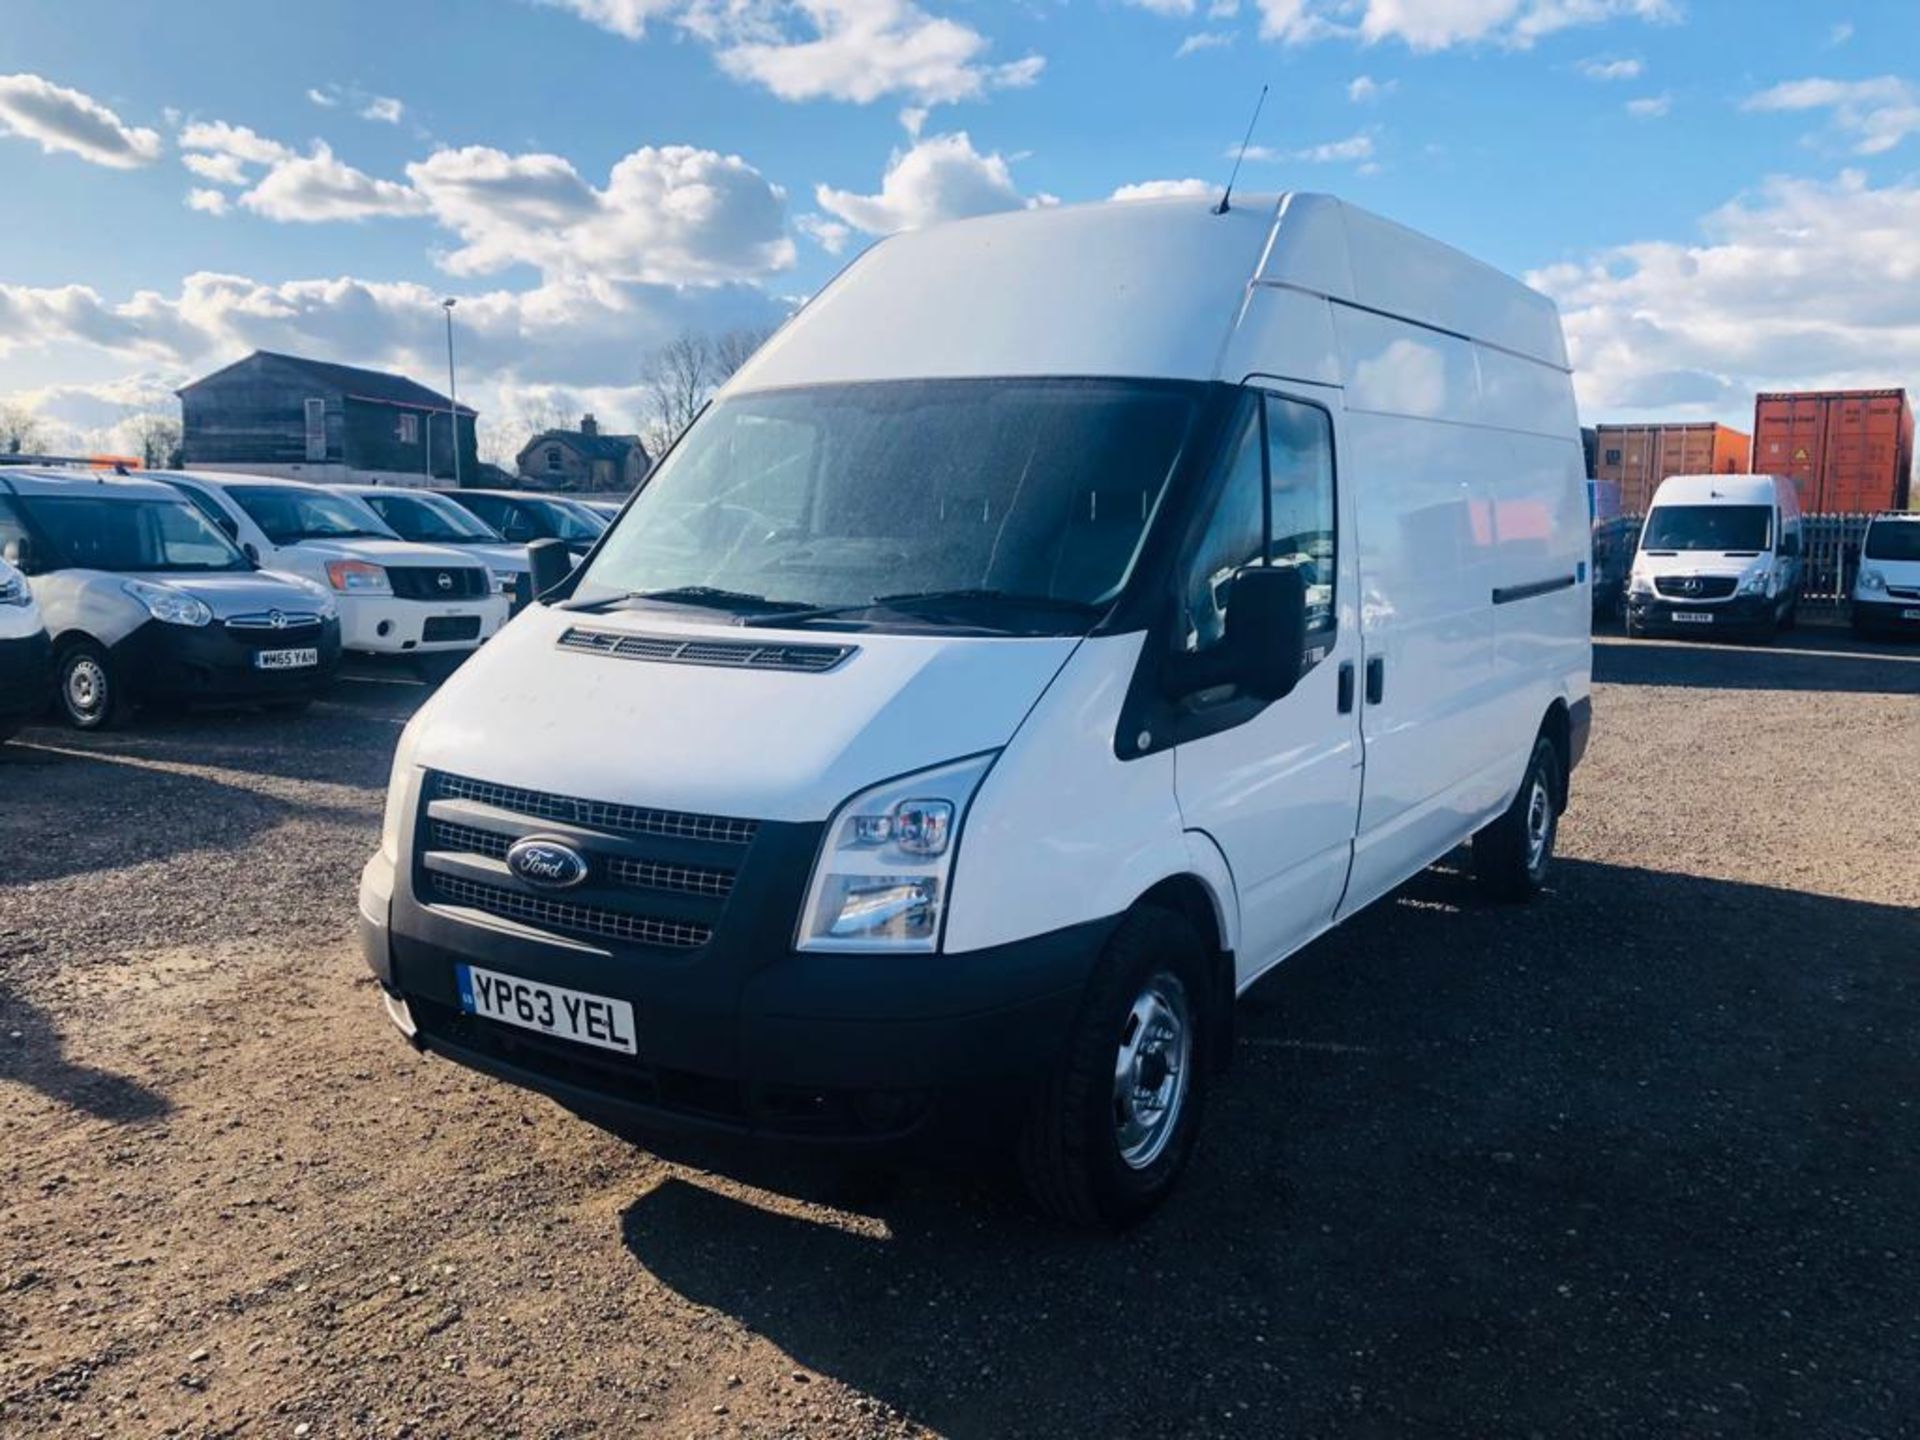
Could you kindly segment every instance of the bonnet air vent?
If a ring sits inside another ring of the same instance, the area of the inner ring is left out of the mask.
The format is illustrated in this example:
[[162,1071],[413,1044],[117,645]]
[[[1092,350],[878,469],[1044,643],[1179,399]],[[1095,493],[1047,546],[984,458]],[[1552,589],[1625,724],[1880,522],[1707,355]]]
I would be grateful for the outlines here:
[[854,653],[857,647],[849,646],[688,639],[674,637],[568,627],[557,642],[560,649],[656,663],[687,664],[731,668],[816,673],[831,671]]

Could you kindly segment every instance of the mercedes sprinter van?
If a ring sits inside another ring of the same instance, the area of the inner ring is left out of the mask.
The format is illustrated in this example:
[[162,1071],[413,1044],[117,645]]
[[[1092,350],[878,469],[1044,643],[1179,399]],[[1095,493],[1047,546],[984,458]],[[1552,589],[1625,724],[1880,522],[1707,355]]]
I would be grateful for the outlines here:
[[1764,475],[1672,476],[1660,484],[1643,524],[1628,583],[1627,628],[1629,636],[1652,632],[1770,636],[1779,628],[1795,624],[1801,589],[1801,515],[1796,487],[1790,478]]
[[1230,1052],[1235,998],[1285,957],[1464,842],[1494,892],[1520,898],[1541,888],[1589,725],[1588,519],[1582,452],[1560,323],[1550,300],[1451,249],[1328,197],[1301,194],[1215,207],[1185,200],[1060,208],[958,222],[881,241],[814,298],[725,385],[577,571],[535,554],[540,598],[415,715],[399,741],[380,844],[358,894],[360,935],[392,1021],[419,1047],[545,1093],[597,1119],[861,1146],[985,1126],[1012,1147],[1043,1206],[1086,1223],[1126,1223],[1163,1199],[1192,1153],[1209,1085]]

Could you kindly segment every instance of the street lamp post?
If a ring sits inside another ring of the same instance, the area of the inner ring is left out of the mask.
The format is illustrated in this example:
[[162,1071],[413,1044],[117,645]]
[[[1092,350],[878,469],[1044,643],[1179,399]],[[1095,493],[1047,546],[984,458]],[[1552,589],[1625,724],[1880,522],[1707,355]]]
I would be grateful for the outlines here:
[[455,373],[452,316],[457,299],[450,297],[443,300],[442,306],[446,319],[447,349],[449,378],[450,430],[453,452],[455,489],[462,488],[461,465],[461,448],[459,444],[458,406]]

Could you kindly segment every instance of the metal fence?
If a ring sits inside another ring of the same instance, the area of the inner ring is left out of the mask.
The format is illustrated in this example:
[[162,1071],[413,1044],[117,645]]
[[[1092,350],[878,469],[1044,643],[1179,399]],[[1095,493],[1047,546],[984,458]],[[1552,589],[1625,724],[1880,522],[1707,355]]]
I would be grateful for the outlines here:
[[[1867,513],[1803,515],[1802,519],[1802,604],[1817,606],[1846,604],[1859,566],[1865,530],[1874,515]],[[1632,516],[1634,536],[1645,516]]]

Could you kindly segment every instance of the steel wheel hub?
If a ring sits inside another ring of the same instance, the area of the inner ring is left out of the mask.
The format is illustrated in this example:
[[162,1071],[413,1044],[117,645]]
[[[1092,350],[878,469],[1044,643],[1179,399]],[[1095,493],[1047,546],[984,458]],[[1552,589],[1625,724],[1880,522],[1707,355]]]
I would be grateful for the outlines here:
[[1177,1127],[1186,1096],[1192,1041],[1192,1027],[1186,990],[1177,977],[1162,971],[1151,978],[1136,998],[1125,1019],[1115,1060],[1113,1106],[1116,1141],[1122,1161],[1132,1169],[1144,1169],[1160,1158]]
[[67,680],[67,694],[73,709],[87,713],[99,707],[105,688],[105,677],[99,665],[91,659],[81,659],[70,668]]
[[1544,778],[1535,776],[1528,802],[1526,826],[1529,870],[1537,872],[1544,862],[1552,825],[1552,799]]

